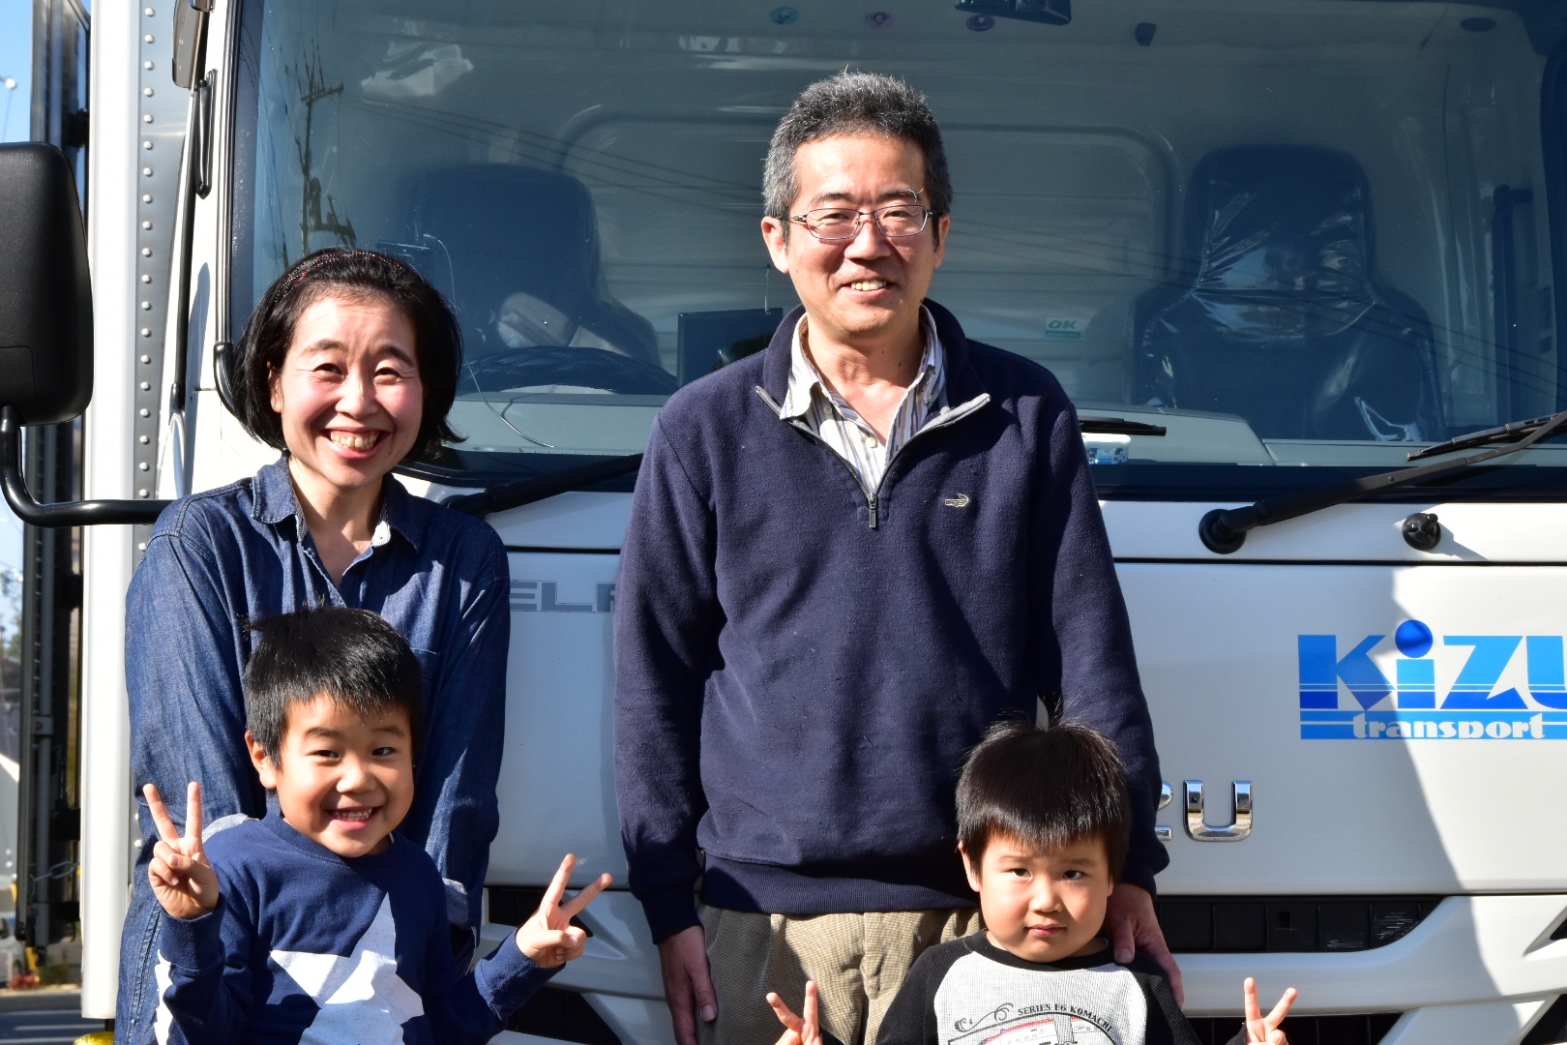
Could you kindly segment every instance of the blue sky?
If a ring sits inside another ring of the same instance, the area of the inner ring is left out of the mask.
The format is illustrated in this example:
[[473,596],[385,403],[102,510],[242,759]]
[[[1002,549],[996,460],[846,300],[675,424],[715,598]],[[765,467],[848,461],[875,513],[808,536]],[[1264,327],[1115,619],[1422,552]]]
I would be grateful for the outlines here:
[[[31,0],[0,0],[0,141],[26,140],[29,135],[31,84]],[[22,528],[10,511],[0,502],[0,570],[7,572],[20,567],[22,559],[21,548]],[[0,597],[0,624],[8,632],[15,602]],[[3,83],[8,78],[16,80],[15,89],[7,89]]]
[[14,90],[0,88],[0,116],[0,141],[24,140],[28,138],[31,82],[31,0],[0,0],[0,80],[11,78],[18,82]]

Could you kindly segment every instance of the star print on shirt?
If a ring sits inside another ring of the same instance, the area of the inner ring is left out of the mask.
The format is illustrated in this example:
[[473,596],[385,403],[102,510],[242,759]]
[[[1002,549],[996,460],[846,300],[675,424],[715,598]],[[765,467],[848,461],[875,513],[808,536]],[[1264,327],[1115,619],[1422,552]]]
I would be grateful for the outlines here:
[[389,896],[384,897],[375,917],[349,956],[296,951],[273,950],[270,958],[320,1007],[313,1022],[300,1037],[300,1045],[358,1045],[364,1041],[400,1045],[403,1041],[402,1024],[424,1013],[421,996],[398,976],[396,966],[396,930]]

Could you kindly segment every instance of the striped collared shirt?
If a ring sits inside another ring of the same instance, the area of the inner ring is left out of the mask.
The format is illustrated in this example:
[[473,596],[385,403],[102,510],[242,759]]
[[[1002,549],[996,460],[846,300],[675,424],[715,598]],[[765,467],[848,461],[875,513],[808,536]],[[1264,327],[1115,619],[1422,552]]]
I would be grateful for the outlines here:
[[919,370],[900,402],[884,442],[852,406],[828,387],[806,352],[801,336],[807,321],[803,316],[794,329],[791,347],[791,364],[787,391],[780,417],[800,420],[846,462],[869,497],[876,493],[888,463],[911,437],[946,408],[945,354],[929,311],[921,306],[921,326],[926,343]]

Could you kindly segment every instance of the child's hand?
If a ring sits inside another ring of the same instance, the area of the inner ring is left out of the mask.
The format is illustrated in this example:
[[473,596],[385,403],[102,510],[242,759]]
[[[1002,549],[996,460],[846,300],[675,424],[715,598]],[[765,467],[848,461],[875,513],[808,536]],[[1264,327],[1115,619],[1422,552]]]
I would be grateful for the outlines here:
[[778,1040],[777,1045],[821,1045],[823,1039],[819,1025],[817,985],[812,980],[806,983],[803,1016],[796,1016],[777,993],[770,993],[765,997],[786,1029]]
[[150,884],[163,909],[172,917],[184,920],[197,918],[215,909],[219,900],[219,882],[205,855],[202,839],[203,821],[200,785],[194,781],[189,784],[186,812],[186,834],[182,837],[178,832],[155,785],[149,782],[143,790],[160,836],[149,867]]
[[613,877],[606,873],[580,891],[569,902],[562,904],[566,887],[575,864],[575,855],[567,854],[545,893],[538,909],[517,931],[515,937],[518,948],[537,965],[548,968],[559,967],[583,954],[586,932],[570,924],[571,920],[611,883]]
[[1287,1037],[1280,1027],[1298,994],[1295,988],[1288,988],[1266,1018],[1262,1015],[1258,999],[1255,979],[1248,977],[1243,984],[1246,1029],[1248,1042],[1260,1045],[1288,1045]]

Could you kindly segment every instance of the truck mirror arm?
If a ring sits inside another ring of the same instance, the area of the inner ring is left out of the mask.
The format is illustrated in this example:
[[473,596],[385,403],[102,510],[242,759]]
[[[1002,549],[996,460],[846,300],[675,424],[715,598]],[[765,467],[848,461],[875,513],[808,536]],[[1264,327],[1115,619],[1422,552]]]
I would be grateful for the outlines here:
[[1199,537],[1208,549],[1218,554],[1231,554],[1241,547],[1248,532],[1256,527],[1274,524],[1434,476],[1462,470],[1477,464],[1516,453],[1555,433],[1567,423],[1567,410],[1538,423],[1532,432],[1514,444],[1455,459],[1377,474],[1323,488],[1302,491],[1232,509],[1216,509],[1205,514],[1198,524]]
[[170,502],[155,500],[91,500],[45,504],[39,503],[27,489],[21,466],[21,445],[19,415],[14,406],[0,406],[0,485],[10,509],[26,524],[39,527],[68,527],[96,525],[152,523]]
[[220,399],[225,408],[236,418],[241,417],[234,393],[233,384],[234,346],[228,341],[219,341],[214,346],[214,383]]

